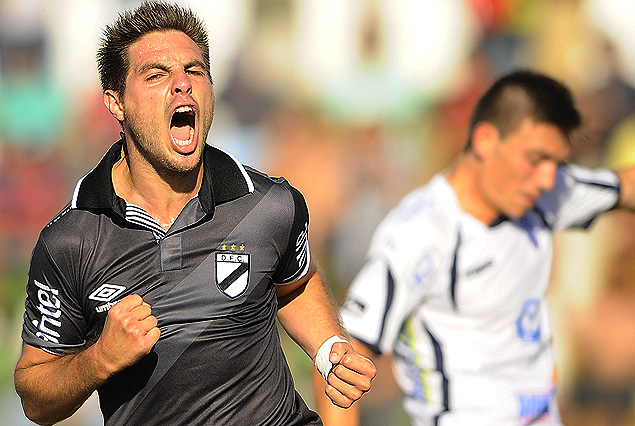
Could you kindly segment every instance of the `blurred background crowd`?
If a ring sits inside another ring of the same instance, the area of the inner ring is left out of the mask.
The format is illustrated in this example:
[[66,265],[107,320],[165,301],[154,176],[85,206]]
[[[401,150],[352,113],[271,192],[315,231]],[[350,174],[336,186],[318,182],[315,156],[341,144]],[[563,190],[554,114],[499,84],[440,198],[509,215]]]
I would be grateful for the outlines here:
[[[233,153],[241,161],[275,176],[283,176],[304,193],[311,213],[311,247],[339,302],[361,264],[374,228],[401,197],[444,168],[465,142],[470,112],[481,93],[499,75],[518,67],[531,67],[560,79],[573,90],[585,119],[585,136],[575,143],[572,160],[586,166],[618,166],[635,163],[635,2],[620,0],[178,0],[198,12],[208,27],[217,103],[216,114],[208,142]],[[122,10],[138,5],[138,0],[0,0],[0,426],[28,426],[12,386],[12,372],[21,347],[20,333],[29,257],[40,230],[70,199],[75,182],[91,169],[120,134],[117,124],[104,107],[94,59],[101,32]],[[635,425],[635,215],[611,213],[595,223],[589,233],[568,232],[557,235],[550,301],[553,312],[561,384],[558,392],[563,418],[568,426]],[[389,373],[375,380],[375,392],[361,402],[365,426],[407,425]],[[311,405],[310,360],[285,338],[284,344],[301,393]],[[82,426],[103,424],[93,399],[64,425]]]

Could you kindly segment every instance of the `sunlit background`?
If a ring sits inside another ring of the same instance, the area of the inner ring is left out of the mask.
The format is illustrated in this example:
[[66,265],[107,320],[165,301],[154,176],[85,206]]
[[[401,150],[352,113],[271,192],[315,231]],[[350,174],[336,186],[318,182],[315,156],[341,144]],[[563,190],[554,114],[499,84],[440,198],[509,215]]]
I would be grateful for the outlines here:
[[[575,143],[573,160],[585,165],[617,167],[635,163],[635,3],[629,0],[182,0],[203,18],[209,31],[213,74],[218,101],[208,142],[229,151],[245,163],[278,177],[282,175],[305,194],[311,214],[311,246],[339,302],[362,261],[374,226],[401,197],[443,169],[464,144],[469,113],[483,90],[500,74],[518,67],[531,67],[560,79],[573,90],[585,120],[585,137]],[[74,183],[92,168],[118,136],[118,125],[103,106],[94,55],[104,26],[112,22],[120,11],[140,4],[131,0],[0,0],[0,426],[28,426],[12,386],[12,372],[20,350],[20,334],[29,256],[41,228],[69,201]],[[561,384],[558,392],[563,418],[568,426],[635,425],[635,219],[629,214],[611,213],[597,221],[590,233],[569,232],[558,235],[550,296],[553,313]],[[365,426],[407,426],[389,371],[383,366],[374,391],[360,402]],[[285,337],[284,345],[300,392],[312,406],[309,359]],[[64,425],[101,425],[95,396]]]

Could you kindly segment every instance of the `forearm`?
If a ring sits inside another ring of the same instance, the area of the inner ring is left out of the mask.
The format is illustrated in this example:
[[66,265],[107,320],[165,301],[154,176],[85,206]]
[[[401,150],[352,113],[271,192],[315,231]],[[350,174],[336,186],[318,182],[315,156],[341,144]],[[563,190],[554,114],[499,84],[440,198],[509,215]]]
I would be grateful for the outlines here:
[[332,298],[319,272],[315,272],[307,282],[293,291],[279,298],[281,306],[277,315],[281,324],[287,332],[305,351],[313,360],[320,346],[330,337],[336,335],[346,338],[347,334],[341,326],[338,314]]
[[[20,396],[25,414],[30,419],[36,423],[43,425],[51,425],[72,415],[100,385],[104,383],[108,376],[96,362],[89,348],[85,351],[70,355],[39,360],[34,363],[21,359],[16,368],[14,378],[16,392]],[[30,348],[31,352],[39,349]]]
[[287,333],[297,342],[314,361],[319,349],[321,353],[316,363],[316,367],[327,380],[322,382],[326,394],[334,404],[340,407],[349,407],[370,389],[370,384],[376,373],[375,366],[369,359],[359,355],[348,341],[342,341],[320,348],[332,335],[348,339],[350,338],[341,325],[335,304],[320,274],[316,272],[307,276],[307,280],[293,284],[286,288],[282,286],[278,288],[278,298],[280,305],[278,316]]
[[631,167],[633,168],[624,169],[617,172],[620,179],[620,188],[621,186],[620,197],[618,207],[628,210],[635,211],[635,167]]
[[21,398],[24,411],[28,418],[37,423],[45,425],[52,424],[73,414],[86,399],[112,375],[134,364],[150,352],[160,336],[157,318],[151,314],[151,308],[137,293],[125,297],[115,304],[109,311],[101,334],[97,342],[78,353],[64,356],[56,356],[24,343],[22,354],[16,366],[14,379],[16,391]]

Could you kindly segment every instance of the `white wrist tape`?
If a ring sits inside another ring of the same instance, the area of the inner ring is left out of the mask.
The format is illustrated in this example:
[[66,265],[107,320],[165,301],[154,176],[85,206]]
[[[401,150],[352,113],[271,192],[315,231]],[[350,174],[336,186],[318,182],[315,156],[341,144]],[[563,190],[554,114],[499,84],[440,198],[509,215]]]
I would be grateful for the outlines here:
[[328,380],[328,376],[333,366],[329,359],[332,347],[334,343],[341,342],[348,342],[336,335],[334,335],[328,339],[323,343],[319,349],[315,358],[315,366],[325,380]]

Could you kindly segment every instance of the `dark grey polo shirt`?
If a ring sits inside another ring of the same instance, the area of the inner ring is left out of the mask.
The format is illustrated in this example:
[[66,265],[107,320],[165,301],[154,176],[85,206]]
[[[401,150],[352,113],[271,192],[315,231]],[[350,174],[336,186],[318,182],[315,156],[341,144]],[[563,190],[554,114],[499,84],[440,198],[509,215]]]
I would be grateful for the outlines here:
[[97,340],[110,307],[128,294],[141,294],[158,320],[161,336],[151,353],[129,368],[114,376],[98,390],[106,425],[321,425],[318,415],[310,411],[295,390],[291,374],[282,351],[276,325],[277,302],[273,283],[291,283],[306,274],[309,263],[307,206],[301,194],[283,179],[274,179],[238,163],[233,157],[209,145],[204,148],[204,178],[198,196],[189,202],[167,232],[160,230],[142,210],[131,206],[113,192],[111,168],[121,156],[122,141],[118,141],[95,168],[77,183],[72,202],[45,227],[34,249],[29,272],[23,339],[26,343],[60,355],[79,350]]

